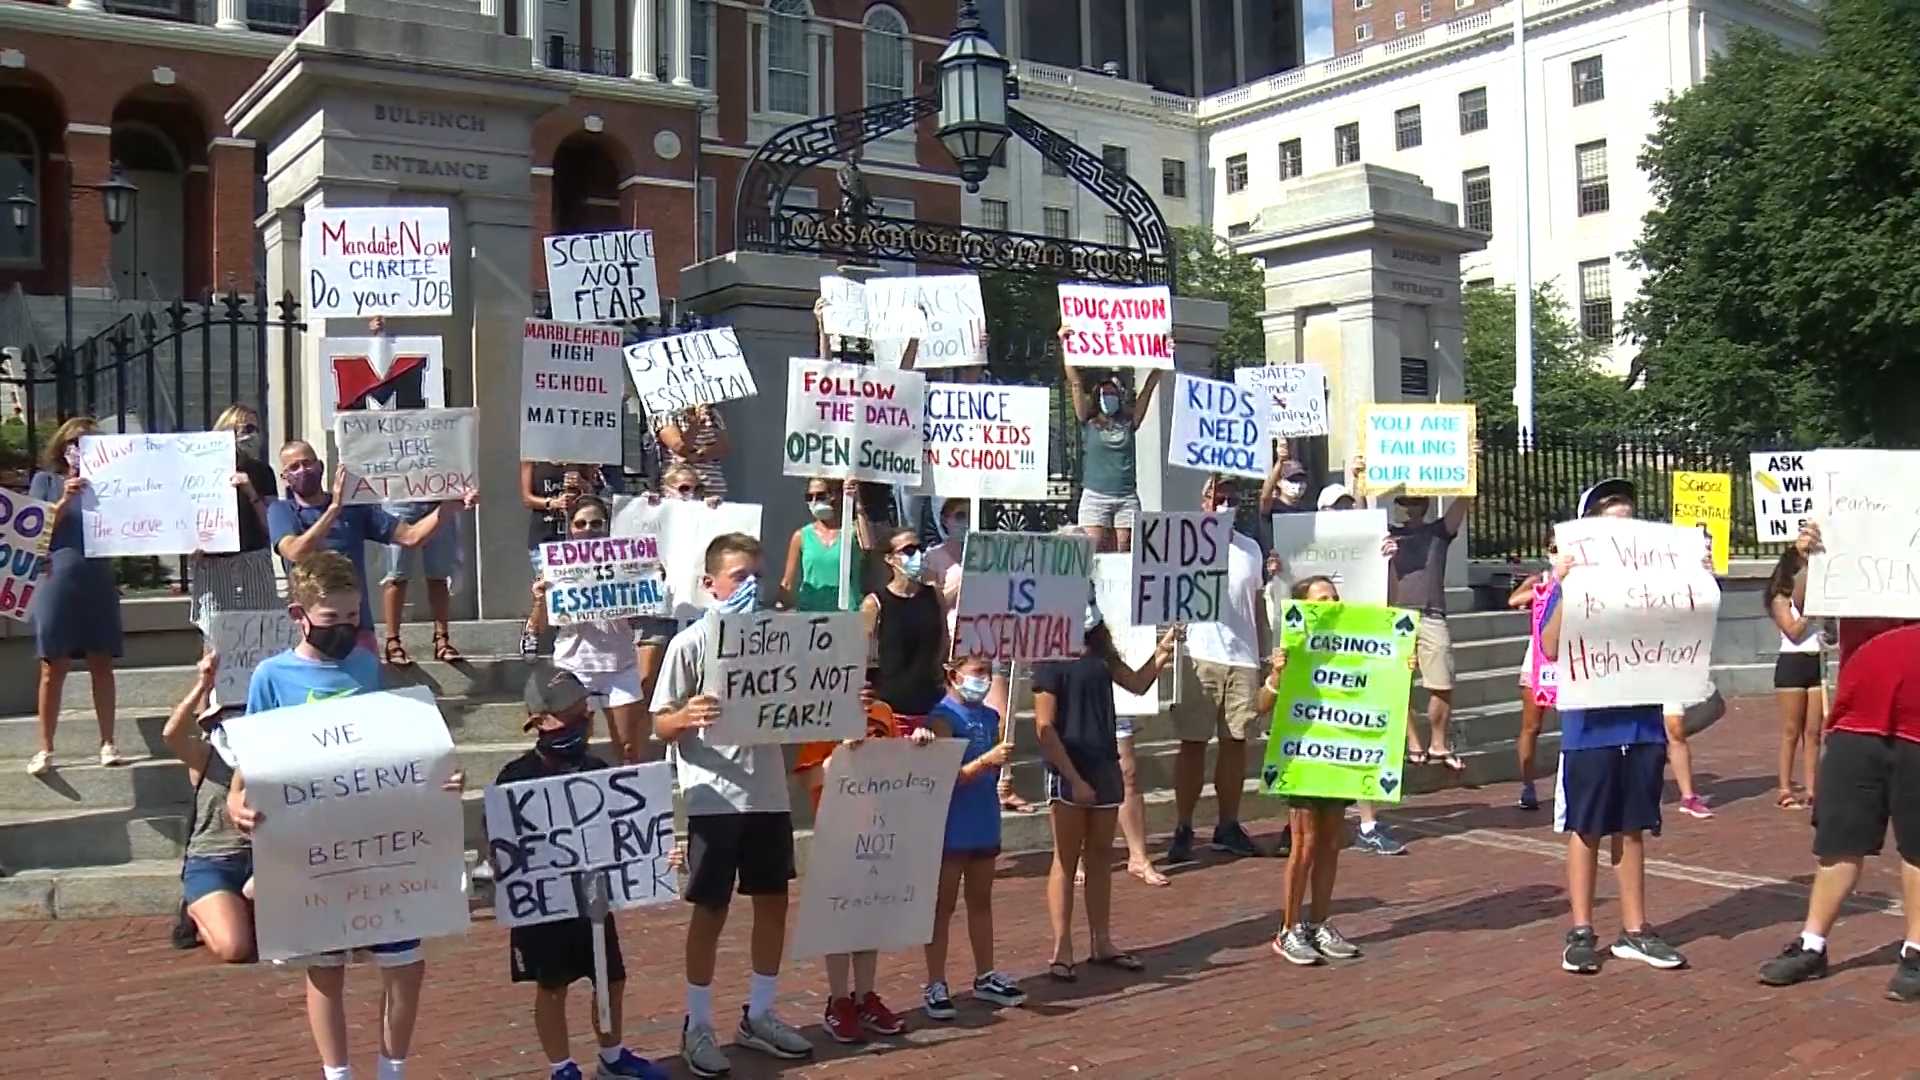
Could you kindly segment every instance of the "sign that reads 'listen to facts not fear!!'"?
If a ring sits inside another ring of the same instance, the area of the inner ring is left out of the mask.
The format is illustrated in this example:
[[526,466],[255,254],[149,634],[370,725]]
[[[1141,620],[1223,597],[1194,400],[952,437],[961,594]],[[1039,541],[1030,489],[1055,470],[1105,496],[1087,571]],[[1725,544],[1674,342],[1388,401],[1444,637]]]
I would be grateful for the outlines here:
[[521,460],[578,464],[619,464],[622,459],[622,334],[616,328],[528,319],[523,330]]
[[650,230],[628,230],[602,233],[549,236],[543,241],[552,314],[557,320],[576,323],[627,322],[642,318],[657,319],[660,313],[653,235]]
[[370,318],[376,316],[435,316],[453,313],[450,217],[445,207],[377,207],[355,208],[318,207],[307,210],[301,238],[301,255],[306,273],[305,318]]
[[867,656],[867,640],[859,613],[793,613],[765,612],[726,614],[711,610],[707,615],[707,645],[703,686],[721,705],[721,717],[706,731],[706,738],[715,744],[732,745],[843,740],[863,737],[867,723],[860,702]]

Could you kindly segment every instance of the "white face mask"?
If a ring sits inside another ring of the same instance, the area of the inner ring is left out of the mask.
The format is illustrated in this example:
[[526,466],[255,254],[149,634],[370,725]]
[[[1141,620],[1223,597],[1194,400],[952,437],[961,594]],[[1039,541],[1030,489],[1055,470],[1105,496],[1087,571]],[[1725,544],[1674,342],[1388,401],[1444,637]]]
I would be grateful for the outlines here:
[[1280,486],[1282,497],[1289,502],[1296,502],[1305,496],[1306,484],[1300,481],[1290,480],[1283,480]]
[[970,523],[967,518],[961,517],[947,522],[945,528],[945,534],[947,539],[955,541],[963,541],[970,531]]
[[961,680],[958,687],[958,696],[964,701],[971,703],[977,703],[983,700],[989,691],[991,683],[990,678],[986,676],[964,676]]

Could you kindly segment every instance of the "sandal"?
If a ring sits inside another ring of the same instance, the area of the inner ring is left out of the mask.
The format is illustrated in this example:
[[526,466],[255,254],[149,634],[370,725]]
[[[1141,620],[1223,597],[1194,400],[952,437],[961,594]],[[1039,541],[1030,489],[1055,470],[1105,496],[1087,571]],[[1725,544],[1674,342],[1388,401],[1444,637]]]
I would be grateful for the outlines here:
[[1149,864],[1140,867],[1128,866],[1127,872],[1146,885],[1154,887],[1165,887],[1171,884],[1170,878],[1160,872]]
[[1089,964],[1130,972],[1139,972],[1144,970],[1144,963],[1128,952],[1121,951],[1104,957],[1096,956],[1089,959]]
[[1799,796],[1790,791],[1781,791],[1776,799],[1776,808],[1784,810],[1794,810],[1803,809],[1806,805]]
[[415,663],[405,648],[399,636],[387,636],[385,640],[383,651],[383,660],[385,664],[399,668],[412,667]]
[[433,635],[434,659],[439,662],[450,663],[456,663],[462,661],[465,657],[451,644],[449,632],[444,630],[436,630]]
[[1405,763],[1410,766],[1424,765],[1428,763],[1429,757],[1427,751],[1420,749],[1408,749],[1405,755]]
[[1008,812],[1025,814],[1033,812],[1037,809],[1035,805],[1016,794],[1010,793],[999,801],[1003,811]]
[[1057,982],[1070,983],[1077,982],[1077,975],[1076,964],[1056,961],[1050,964],[1047,973],[1050,978]]
[[1466,769],[1466,765],[1456,752],[1450,751],[1443,754],[1429,755],[1431,763],[1441,765],[1454,772],[1462,772]]

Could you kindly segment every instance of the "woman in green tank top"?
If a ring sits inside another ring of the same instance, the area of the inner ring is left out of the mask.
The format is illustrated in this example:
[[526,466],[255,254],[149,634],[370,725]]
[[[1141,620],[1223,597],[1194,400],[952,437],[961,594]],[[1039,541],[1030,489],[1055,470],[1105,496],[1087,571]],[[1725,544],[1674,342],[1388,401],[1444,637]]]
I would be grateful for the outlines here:
[[[807,481],[805,497],[814,521],[795,530],[790,541],[781,585],[779,603],[786,611],[856,611],[863,593],[859,586],[865,553],[871,548],[871,529],[857,497],[857,484],[850,480],[842,484],[829,479],[814,478]],[[848,535],[842,521],[842,502],[850,496],[856,506],[854,542],[858,545],[847,563],[845,600],[843,604],[841,582],[842,546]]]
[[1068,331],[1061,327],[1063,373],[1081,429],[1081,493],[1077,521],[1101,551],[1130,551],[1134,519],[1141,509],[1136,480],[1136,433],[1146,414],[1159,379],[1159,370],[1149,371],[1136,398],[1129,394],[1117,372],[1098,373],[1091,391],[1082,383],[1082,371],[1067,364],[1064,343]]

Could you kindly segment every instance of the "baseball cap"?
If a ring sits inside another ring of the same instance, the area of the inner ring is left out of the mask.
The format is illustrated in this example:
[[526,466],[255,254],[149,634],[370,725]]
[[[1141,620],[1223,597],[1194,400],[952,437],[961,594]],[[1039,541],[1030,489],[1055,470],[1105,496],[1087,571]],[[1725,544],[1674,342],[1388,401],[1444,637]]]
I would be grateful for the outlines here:
[[1304,479],[1310,474],[1304,462],[1296,460],[1289,460],[1284,467],[1282,473],[1282,479]]
[[1333,483],[1321,490],[1316,503],[1317,509],[1324,511],[1333,509],[1342,498],[1353,498],[1352,493],[1344,484]]
[[548,663],[543,663],[536,666],[530,674],[525,687],[525,705],[529,715],[559,715],[568,712],[589,698],[588,690],[573,673]]
[[1587,488],[1579,498],[1577,517],[1589,516],[1600,503],[1612,498],[1622,498],[1637,502],[1635,485],[1631,481],[1616,477],[1602,480]]

